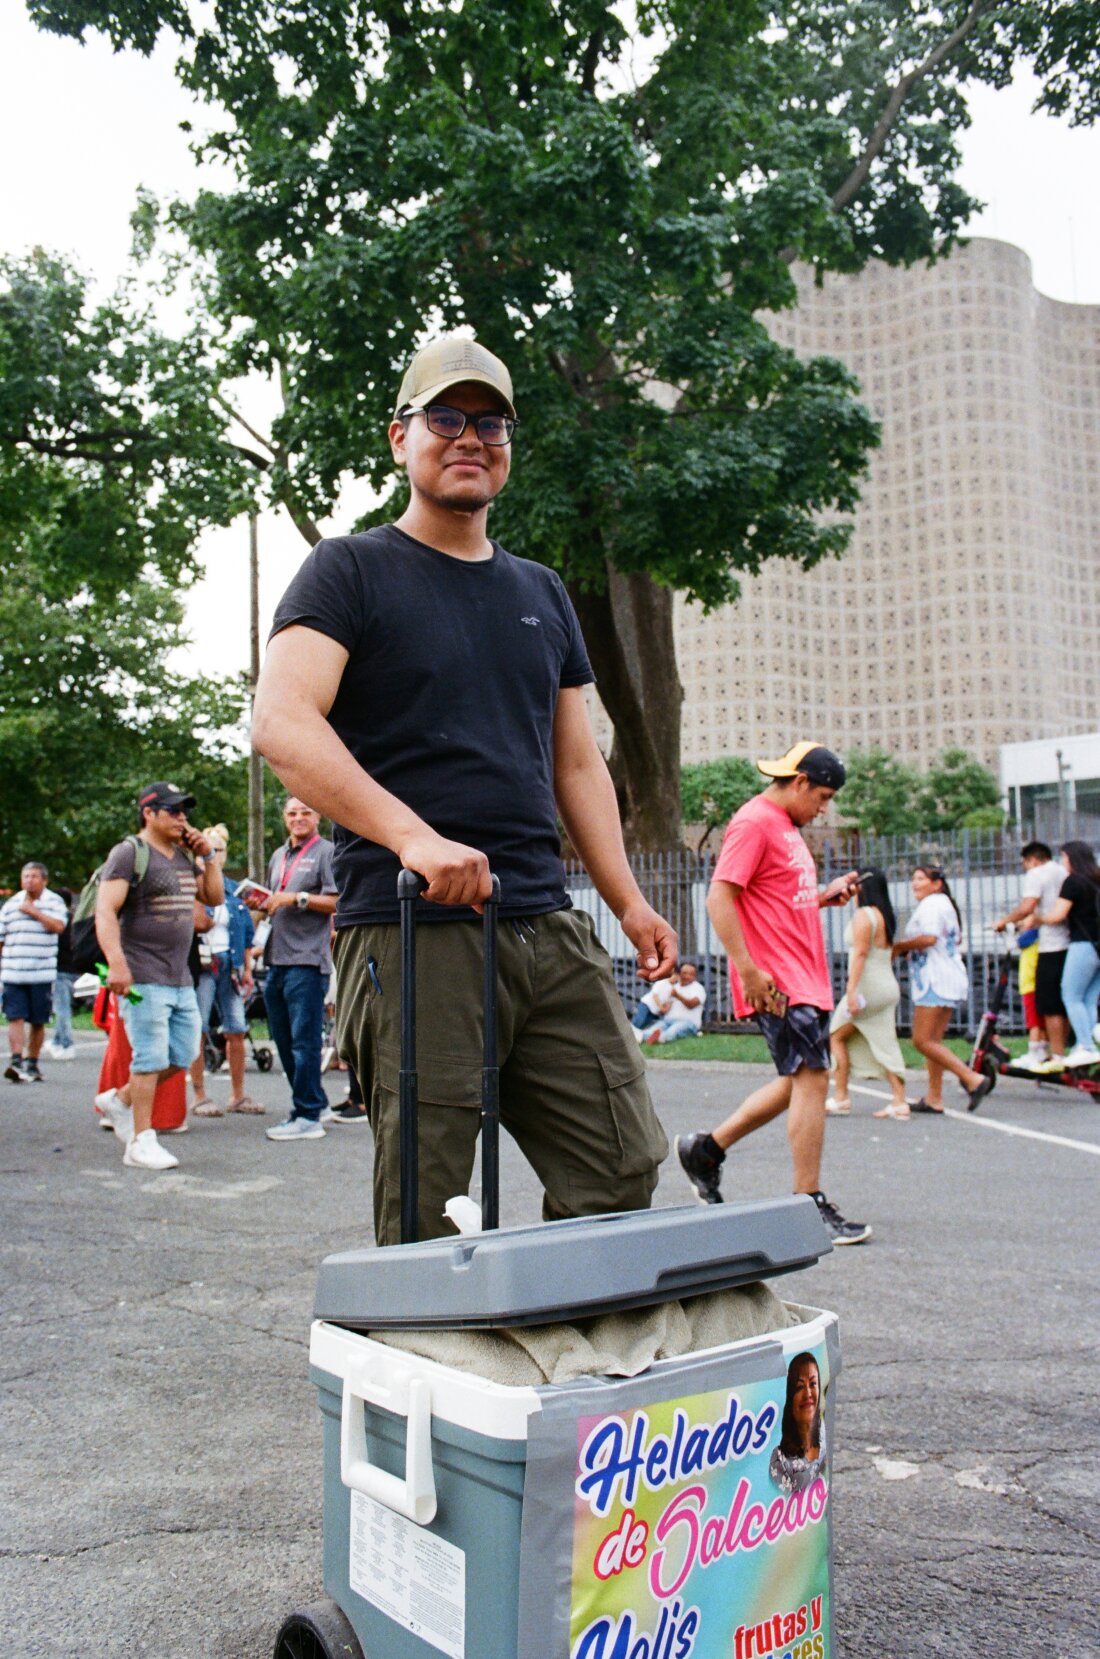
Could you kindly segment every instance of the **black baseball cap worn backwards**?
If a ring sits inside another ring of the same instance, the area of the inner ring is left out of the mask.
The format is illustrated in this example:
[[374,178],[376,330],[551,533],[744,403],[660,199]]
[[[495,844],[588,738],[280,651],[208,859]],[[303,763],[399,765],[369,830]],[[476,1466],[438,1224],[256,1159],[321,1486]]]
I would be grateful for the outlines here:
[[181,790],[175,784],[168,782],[157,782],[151,784],[141,791],[137,800],[139,817],[145,808],[160,810],[179,808],[189,810],[197,804],[195,797]]
[[774,761],[757,760],[756,767],[763,775],[776,779],[791,778],[800,773],[808,777],[814,784],[836,790],[842,789],[846,780],[846,769],[839,756],[822,745],[807,741],[793,745],[785,755]]

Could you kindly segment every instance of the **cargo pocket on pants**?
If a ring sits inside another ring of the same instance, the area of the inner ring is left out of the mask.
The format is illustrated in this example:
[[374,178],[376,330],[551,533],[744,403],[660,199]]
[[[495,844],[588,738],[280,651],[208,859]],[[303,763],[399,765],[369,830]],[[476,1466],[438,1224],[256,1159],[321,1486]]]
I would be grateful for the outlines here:
[[613,1051],[597,1053],[597,1058],[605,1087],[612,1131],[620,1156],[618,1174],[626,1178],[652,1173],[668,1154],[668,1142],[652,1104],[648,1088],[644,1061],[638,1053]]
[[[454,1056],[417,1054],[418,1099],[425,1104],[480,1109],[481,1060],[473,1061]],[[387,1042],[377,1044],[379,1082],[382,1087],[397,1094],[399,1090],[400,1051]]]

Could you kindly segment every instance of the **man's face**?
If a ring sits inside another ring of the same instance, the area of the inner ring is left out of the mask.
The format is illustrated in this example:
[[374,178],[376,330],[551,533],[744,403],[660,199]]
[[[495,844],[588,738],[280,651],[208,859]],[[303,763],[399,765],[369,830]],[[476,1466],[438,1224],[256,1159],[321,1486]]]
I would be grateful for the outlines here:
[[[442,438],[429,431],[425,415],[417,415],[405,420],[393,420],[388,431],[395,461],[406,466],[413,491],[435,505],[459,512],[474,513],[486,508],[507,482],[511,461],[511,445],[484,445],[471,421],[457,439]],[[501,412],[505,406],[490,388],[474,382],[452,386],[431,401],[458,409],[469,416]]]
[[297,844],[309,839],[316,831],[320,822],[320,814],[311,809],[298,799],[290,799],[284,809],[284,821],[291,839]]
[[688,986],[695,982],[697,975],[697,970],[693,964],[685,964],[681,967],[680,974],[681,985]]
[[813,783],[805,774],[798,774],[791,787],[786,809],[793,822],[800,827],[807,826],[826,811],[829,804],[836,792],[833,788]]
[[37,900],[44,891],[46,883],[41,871],[33,867],[28,867],[21,872],[21,889],[33,900]]
[[158,835],[173,842],[180,842],[187,825],[187,817],[185,808],[160,808],[147,813],[146,821],[149,826],[155,829]]
[[1023,856],[1022,863],[1026,872],[1040,867],[1044,861],[1037,857],[1033,856]]

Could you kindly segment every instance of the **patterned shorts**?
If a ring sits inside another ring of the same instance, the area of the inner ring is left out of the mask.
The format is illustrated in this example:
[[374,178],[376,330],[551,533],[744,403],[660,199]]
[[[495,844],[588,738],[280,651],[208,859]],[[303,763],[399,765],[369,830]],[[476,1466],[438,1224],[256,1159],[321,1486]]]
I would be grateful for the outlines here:
[[766,1040],[778,1073],[783,1076],[792,1076],[804,1065],[813,1070],[829,1070],[831,1062],[829,1043],[830,1013],[814,1006],[797,1004],[790,1006],[783,1017],[760,1011],[754,1017]]

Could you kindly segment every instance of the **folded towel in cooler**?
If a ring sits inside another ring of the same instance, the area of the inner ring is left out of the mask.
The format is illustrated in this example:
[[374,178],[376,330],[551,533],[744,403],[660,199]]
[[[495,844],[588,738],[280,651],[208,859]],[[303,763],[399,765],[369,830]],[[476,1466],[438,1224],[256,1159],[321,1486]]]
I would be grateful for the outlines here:
[[568,1382],[582,1376],[636,1376],[658,1360],[677,1357],[786,1328],[800,1321],[765,1283],[755,1284],[637,1309],[614,1311],[569,1323],[481,1330],[391,1329],[370,1332],[372,1339],[493,1381],[517,1387]]

